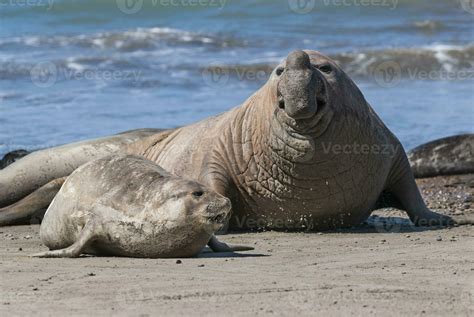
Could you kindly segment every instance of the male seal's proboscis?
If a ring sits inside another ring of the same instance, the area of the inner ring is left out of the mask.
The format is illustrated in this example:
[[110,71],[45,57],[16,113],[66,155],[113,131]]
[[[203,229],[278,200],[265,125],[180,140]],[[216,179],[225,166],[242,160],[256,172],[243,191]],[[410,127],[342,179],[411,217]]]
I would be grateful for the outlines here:
[[141,157],[126,155],[111,155],[82,165],[69,176],[49,207],[46,213],[40,229],[40,235],[43,242],[51,250],[34,255],[40,257],[77,257],[84,253],[88,254],[118,256],[155,258],[190,257],[197,255],[207,243],[215,251],[241,251],[254,249],[241,246],[229,246],[219,241],[212,235],[223,226],[229,216],[231,205],[229,199],[196,182],[171,175],[154,163]]
[[[442,225],[472,223],[472,219],[441,215],[427,208],[416,185],[406,154],[402,146],[373,110],[355,84],[333,60],[315,51],[294,51],[275,69],[266,84],[241,105],[222,114],[178,129],[164,131],[142,139],[127,147],[128,153],[144,157],[158,164],[173,174],[197,180],[230,199],[232,203],[232,216],[229,223],[229,229],[245,230],[260,229],[287,230],[321,230],[354,226],[367,219],[373,209],[381,206],[380,196],[391,198],[383,200],[405,210],[415,225]],[[16,174],[8,167],[0,173],[0,207],[13,202],[5,190]],[[23,158],[11,166],[17,169],[24,166],[22,180],[27,181],[30,177]],[[46,173],[45,182],[34,184],[38,187],[55,178]],[[23,190],[13,198],[18,199],[28,191]],[[46,153],[55,153],[54,147]]]

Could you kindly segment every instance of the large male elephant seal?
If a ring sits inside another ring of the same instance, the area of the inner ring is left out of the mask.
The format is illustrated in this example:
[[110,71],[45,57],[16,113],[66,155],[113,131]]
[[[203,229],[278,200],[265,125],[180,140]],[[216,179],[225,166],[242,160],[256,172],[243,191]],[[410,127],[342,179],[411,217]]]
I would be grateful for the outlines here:
[[229,215],[231,204],[229,200],[196,182],[171,175],[152,162],[138,156],[112,155],[85,164],[78,168],[68,178],[46,212],[40,231],[41,240],[52,250],[34,255],[40,257],[77,257],[83,253],[120,256],[157,258],[180,257],[190,257],[198,254],[210,240],[209,246],[219,251],[252,250],[250,248],[237,246],[224,248],[215,248],[217,240],[211,238],[214,232],[222,227]]
[[[266,84],[240,106],[222,114],[185,127],[156,134],[128,146],[128,153],[142,156],[158,164],[173,174],[197,180],[230,199],[232,203],[232,216],[229,224],[231,229],[320,230],[354,226],[365,220],[377,205],[382,194],[392,196],[394,204],[404,209],[416,225],[445,225],[465,221],[431,212],[426,206],[415,183],[405,151],[398,140],[381,121],[352,80],[329,58],[315,51],[294,51],[274,71]],[[8,178],[0,170],[0,203],[6,200],[1,188],[13,180],[13,172]]]

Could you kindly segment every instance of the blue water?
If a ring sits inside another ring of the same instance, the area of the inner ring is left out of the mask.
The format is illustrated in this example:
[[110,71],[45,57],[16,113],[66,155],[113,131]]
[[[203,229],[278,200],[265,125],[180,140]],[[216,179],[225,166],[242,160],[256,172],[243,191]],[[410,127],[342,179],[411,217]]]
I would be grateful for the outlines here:
[[[130,129],[144,127],[174,127],[186,124],[226,110],[242,102],[264,83],[273,67],[292,50],[300,48],[317,49],[337,60],[346,71],[357,83],[370,103],[407,148],[443,136],[474,131],[474,10],[462,6],[459,0],[432,1],[428,0],[406,1],[387,0],[388,6],[359,6],[360,1],[345,1],[354,5],[337,6],[338,0],[302,1],[314,5],[305,15],[291,10],[292,1],[205,1],[209,6],[185,6],[191,2],[184,0],[171,2],[180,5],[162,5],[170,2],[162,0],[144,1],[128,0],[128,4],[143,5],[136,13],[124,13],[118,8],[125,0],[109,1],[85,0],[79,1],[37,0],[34,5],[26,6],[14,0],[0,4],[0,154],[17,148],[36,149],[111,134]],[[382,62],[395,63],[397,74],[386,83],[377,71]]]

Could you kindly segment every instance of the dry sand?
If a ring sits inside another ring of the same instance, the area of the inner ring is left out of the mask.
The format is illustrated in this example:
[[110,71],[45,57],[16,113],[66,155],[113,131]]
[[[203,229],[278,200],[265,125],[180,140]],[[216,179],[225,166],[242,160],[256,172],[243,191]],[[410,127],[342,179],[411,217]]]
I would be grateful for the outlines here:
[[[223,241],[253,245],[256,250],[239,254],[223,254],[203,253],[199,258],[181,259],[181,263],[175,259],[141,259],[94,257],[84,257],[77,259],[47,259],[29,258],[28,255],[45,249],[38,237],[39,225],[0,228],[1,253],[0,304],[0,316],[29,315],[123,315],[146,316],[169,315],[312,315],[375,315],[474,316],[474,231],[472,226],[438,229],[414,228],[398,210],[376,211],[380,217],[372,217],[368,224],[355,229],[326,233],[283,233],[275,232],[232,234],[220,237]],[[474,175],[425,179],[418,182],[429,205],[443,212],[473,215]],[[396,218],[386,218],[387,214]]]

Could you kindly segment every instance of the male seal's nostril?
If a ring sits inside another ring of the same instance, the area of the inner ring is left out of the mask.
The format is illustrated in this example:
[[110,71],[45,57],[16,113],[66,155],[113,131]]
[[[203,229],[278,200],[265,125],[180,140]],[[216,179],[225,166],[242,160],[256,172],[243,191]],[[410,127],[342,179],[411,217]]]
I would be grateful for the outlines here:
[[292,69],[307,69],[311,68],[311,63],[308,54],[303,51],[299,50],[290,53],[287,58],[286,63],[287,68]]
[[283,99],[281,99],[280,98],[279,103],[278,105],[280,109],[284,109],[285,107],[285,103]]
[[280,68],[277,68],[276,72],[277,76],[282,76],[280,75],[284,72],[284,68],[282,67],[278,67]]
[[201,197],[204,193],[203,191],[196,191],[191,194],[196,197]]

